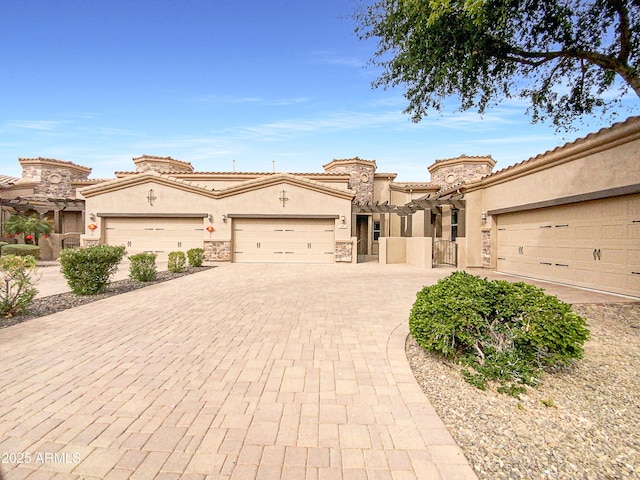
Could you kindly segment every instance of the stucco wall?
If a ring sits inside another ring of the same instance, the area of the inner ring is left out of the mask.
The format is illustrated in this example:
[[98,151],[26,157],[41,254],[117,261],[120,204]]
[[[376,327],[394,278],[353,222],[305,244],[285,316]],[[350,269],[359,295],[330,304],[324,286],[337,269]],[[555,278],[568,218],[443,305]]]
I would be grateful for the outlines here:
[[432,268],[432,238],[428,237],[389,237],[385,238],[381,238],[379,245],[380,249],[379,260],[379,264],[392,264],[405,263],[423,268]]
[[[142,184],[133,185],[123,189],[87,197],[86,202],[86,224],[92,223],[89,219],[89,214],[126,213],[143,214],[151,216],[155,214],[211,214],[215,231],[211,234],[204,232],[203,239],[215,241],[230,241],[232,236],[229,214],[282,215],[336,215],[336,240],[350,240],[351,203],[348,198],[341,198],[284,182],[217,199],[165,185],[152,180]],[[154,192],[155,199],[151,206],[147,198],[151,188]],[[95,222],[98,226],[96,233],[102,231],[102,219],[98,216]],[[287,199],[283,205],[281,199],[283,189]],[[227,220],[223,222],[222,215],[227,215]],[[341,220],[341,216],[345,216],[345,224]],[[205,219],[206,225],[210,223]]]
[[[609,149],[592,153],[585,152],[583,157],[574,158],[567,162],[527,174],[519,178],[510,178],[505,182],[488,186],[484,191],[483,204],[485,211],[532,203],[580,194],[640,183],[640,140],[620,145],[614,145]],[[595,142],[594,147],[602,147]]]
[[406,263],[423,268],[432,268],[432,251],[433,241],[431,237],[414,237],[410,238],[406,238]]
[[487,215],[487,221],[482,223],[482,212],[489,213],[493,210],[522,207],[539,202],[556,202],[562,198],[640,184],[640,118],[636,118],[564,146],[528,161],[508,168],[471,185],[465,190],[466,206],[466,227],[467,245],[466,262],[469,267],[496,268],[495,242],[497,225],[491,215]]

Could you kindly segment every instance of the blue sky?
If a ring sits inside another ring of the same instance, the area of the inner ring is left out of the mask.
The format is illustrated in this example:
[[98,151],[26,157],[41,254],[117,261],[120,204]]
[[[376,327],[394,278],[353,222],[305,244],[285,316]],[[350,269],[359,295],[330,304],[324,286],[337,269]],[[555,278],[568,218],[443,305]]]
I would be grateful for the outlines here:
[[[401,89],[371,89],[371,83],[380,72],[367,64],[375,49],[375,43],[360,41],[353,32],[355,25],[350,16],[358,3],[348,0],[271,0],[267,1],[169,0],[4,0],[0,7],[0,174],[21,176],[17,158],[46,157],[69,161],[93,168],[92,178],[112,178],[115,171],[133,171],[132,158],[145,154],[167,156],[191,162],[198,171],[231,171],[234,159],[237,171],[272,171],[273,160],[277,171],[318,172],[332,159],[356,157],[377,160],[378,171],[399,173],[398,181],[429,181],[427,166],[440,158],[492,154],[500,169],[610,125],[610,120],[589,119],[576,131],[559,135],[551,125],[531,125],[522,102],[506,102],[481,117],[473,112],[434,114],[416,125],[402,113],[406,105]],[[624,120],[631,112],[622,108],[618,120]],[[631,98],[632,113],[638,114],[637,100]]]

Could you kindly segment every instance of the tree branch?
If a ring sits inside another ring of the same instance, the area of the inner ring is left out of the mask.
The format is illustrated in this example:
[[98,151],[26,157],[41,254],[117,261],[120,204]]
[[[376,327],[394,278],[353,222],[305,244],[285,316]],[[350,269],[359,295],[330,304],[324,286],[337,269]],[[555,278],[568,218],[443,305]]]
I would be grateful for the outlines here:
[[626,65],[628,61],[631,51],[631,41],[632,35],[630,25],[630,20],[629,11],[624,2],[620,0],[607,0],[607,2],[618,15],[619,19],[619,25],[620,37],[619,41],[620,45],[620,51],[617,58],[620,62]]

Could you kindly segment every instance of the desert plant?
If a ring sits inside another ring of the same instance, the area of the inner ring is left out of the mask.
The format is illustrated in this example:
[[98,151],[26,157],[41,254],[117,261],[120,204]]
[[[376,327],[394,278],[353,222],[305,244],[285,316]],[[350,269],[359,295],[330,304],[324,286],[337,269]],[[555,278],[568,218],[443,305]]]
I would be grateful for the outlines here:
[[50,234],[53,230],[51,225],[48,220],[42,219],[36,215],[31,215],[29,216],[17,214],[13,214],[3,225],[5,233],[12,235],[24,234],[27,241],[33,242],[34,246],[38,244],[38,240],[40,236]]
[[169,253],[168,258],[168,270],[173,273],[180,273],[184,271],[186,263],[186,257],[184,252],[180,251],[174,251]]
[[36,269],[36,258],[32,256],[3,255],[0,259],[0,316],[7,317],[11,317],[23,313],[33,300],[37,292],[33,284],[34,282],[32,276]]
[[116,272],[117,268],[125,253],[125,246],[118,246],[97,245],[91,247],[67,249],[63,250],[60,256],[61,270],[73,293],[80,295],[90,295],[103,293],[108,285],[110,277]]
[[40,256],[40,248],[38,245],[22,244],[7,244],[1,247],[2,256],[3,255],[32,256],[39,260]]
[[201,267],[203,263],[204,259],[204,249],[200,248],[192,248],[187,251],[187,255],[189,266],[194,267]]
[[130,278],[143,282],[154,281],[157,277],[157,271],[155,262],[157,255],[154,253],[141,253],[139,254],[129,256],[130,262]]
[[463,272],[456,272],[431,286],[426,287],[418,293],[411,312],[409,323],[411,333],[421,347],[457,361],[466,367],[461,373],[468,382],[480,388],[487,388],[487,381],[495,380],[500,383],[498,390],[515,396],[524,390],[523,385],[535,385],[544,370],[569,364],[583,355],[583,343],[590,337],[585,320],[572,311],[570,305],[544,293],[542,289],[521,282],[491,281]]

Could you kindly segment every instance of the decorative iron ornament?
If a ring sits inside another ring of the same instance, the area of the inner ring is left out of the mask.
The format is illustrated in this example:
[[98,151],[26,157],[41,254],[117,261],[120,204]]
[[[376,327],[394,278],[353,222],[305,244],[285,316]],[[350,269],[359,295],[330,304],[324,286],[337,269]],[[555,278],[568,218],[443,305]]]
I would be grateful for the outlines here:
[[147,197],[147,199],[150,205],[153,206],[153,202],[158,198],[156,197],[153,189],[149,189]]
[[286,191],[283,189],[280,196],[279,200],[282,201],[282,206],[285,207],[285,202],[289,200],[286,196]]

